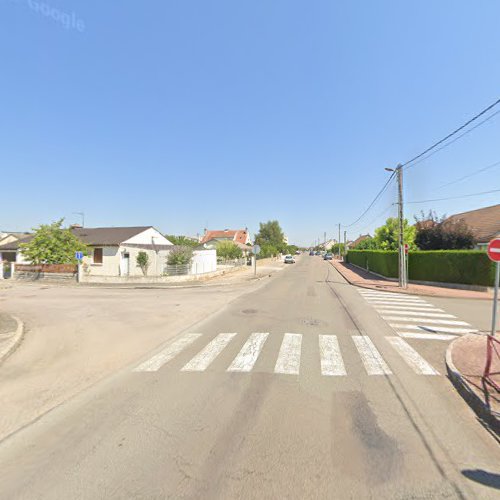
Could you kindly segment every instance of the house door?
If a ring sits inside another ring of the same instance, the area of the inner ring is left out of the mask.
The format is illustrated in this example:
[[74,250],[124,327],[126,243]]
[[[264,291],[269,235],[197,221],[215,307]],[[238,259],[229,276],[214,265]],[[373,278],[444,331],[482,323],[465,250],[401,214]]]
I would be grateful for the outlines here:
[[122,253],[121,255],[120,268],[120,272],[121,276],[128,276],[129,274],[129,263],[130,257],[129,253]]

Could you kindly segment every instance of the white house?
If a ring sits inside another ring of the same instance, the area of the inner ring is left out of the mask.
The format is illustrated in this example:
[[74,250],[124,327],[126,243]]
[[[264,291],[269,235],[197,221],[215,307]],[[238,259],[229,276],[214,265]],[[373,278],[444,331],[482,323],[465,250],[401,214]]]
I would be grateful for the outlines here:
[[84,257],[82,263],[84,273],[93,276],[143,276],[143,271],[137,263],[137,257],[140,251],[145,251],[149,258],[148,274],[158,276],[163,273],[167,255],[175,246],[151,225],[142,227],[112,227],[94,228],[72,227],[72,232],[84,243],[90,248],[90,255]]
[[33,236],[31,233],[23,232],[5,232],[0,238],[0,262],[4,262],[27,263],[19,249],[19,245],[30,241]]

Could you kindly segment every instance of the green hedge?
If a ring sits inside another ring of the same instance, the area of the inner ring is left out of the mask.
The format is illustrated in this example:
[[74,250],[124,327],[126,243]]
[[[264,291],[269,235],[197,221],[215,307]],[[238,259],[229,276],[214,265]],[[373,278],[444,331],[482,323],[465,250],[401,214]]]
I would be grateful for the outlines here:
[[398,256],[396,251],[370,250],[349,250],[347,258],[349,262],[365,269],[369,270],[387,277],[398,277]]
[[[482,251],[456,250],[444,250],[442,251],[424,251],[410,252],[408,264],[410,280],[463,284],[487,286],[494,286],[494,265],[489,259],[486,253]],[[387,277],[398,277],[398,262],[397,251],[375,251],[349,250],[346,261]]]

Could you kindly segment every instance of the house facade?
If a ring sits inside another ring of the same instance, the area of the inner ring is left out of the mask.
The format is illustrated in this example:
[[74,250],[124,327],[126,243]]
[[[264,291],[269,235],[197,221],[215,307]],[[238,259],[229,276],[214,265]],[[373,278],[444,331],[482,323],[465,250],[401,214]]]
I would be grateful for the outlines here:
[[230,241],[237,245],[244,253],[248,253],[250,250],[250,246],[251,242],[248,230],[247,228],[234,230],[229,229],[221,230],[205,230],[203,237],[200,240],[200,244],[206,249],[216,249],[217,245],[220,241]]
[[137,263],[137,255],[142,251],[148,255],[149,264],[147,274],[159,276],[163,273],[168,253],[174,248],[173,244],[151,225],[142,227],[114,227],[92,228],[72,227],[71,231],[89,248],[89,255],[83,257],[82,264],[84,274],[95,276],[144,276],[143,270]]
[[0,238],[0,262],[11,262],[23,264],[27,262],[20,251],[20,244],[29,242],[33,236],[31,233],[25,232],[3,232]]

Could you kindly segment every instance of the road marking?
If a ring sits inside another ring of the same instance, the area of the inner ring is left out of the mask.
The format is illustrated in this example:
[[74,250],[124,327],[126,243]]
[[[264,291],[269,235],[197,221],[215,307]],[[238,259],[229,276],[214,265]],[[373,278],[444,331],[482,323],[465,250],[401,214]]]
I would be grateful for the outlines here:
[[457,325],[470,326],[470,324],[463,321],[457,321],[440,319],[422,318],[409,317],[391,316],[382,316],[383,319],[389,321],[403,321],[423,323],[449,325]]
[[403,310],[424,311],[428,311],[445,312],[441,309],[437,308],[429,304],[425,304],[405,305],[395,304],[385,305],[371,304],[376,310],[385,309],[398,309]]
[[193,333],[185,335],[172,343],[160,352],[148,360],[136,367],[133,371],[137,372],[142,371],[149,372],[156,371],[162,367],[166,363],[172,359],[201,336],[203,334]]
[[181,371],[204,371],[216,358],[237,334],[238,333],[222,333],[218,335],[201,351],[184,366]]
[[414,299],[386,298],[380,298],[376,297],[378,298],[366,298],[367,302],[372,303],[384,303],[389,304],[393,303],[398,304],[427,304],[426,302],[418,299]]
[[404,340],[399,337],[386,337],[387,340],[402,357],[407,364],[418,374],[429,375],[439,375],[439,373],[416,351]]
[[419,317],[445,318],[456,318],[456,316],[449,314],[438,313],[417,311],[417,312],[405,310],[394,310],[391,308],[377,308],[377,311],[383,314],[404,315],[414,316]]
[[227,370],[227,371],[244,372],[248,372],[252,370],[261,352],[265,342],[268,337],[269,333],[252,333],[240,351]]
[[352,336],[353,341],[355,344],[368,375],[378,375],[391,374],[392,372],[389,368],[369,337],[363,336]]
[[433,307],[429,304],[424,303],[426,302],[417,302],[397,301],[397,302],[390,300],[384,300],[380,299],[380,300],[376,299],[378,300],[370,300],[369,299],[368,304],[375,306],[381,305],[394,306],[402,306],[406,305],[409,307],[418,307],[416,306],[424,307],[428,307],[426,308]]
[[423,333],[401,332],[397,332],[400,337],[414,339],[437,340],[451,340],[456,339],[458,335],[445,334],[427,333]]
[[464,328],[444,327],[433,325],[419,325],[397,324],[390,324],[390,326],[396,329],[406,329],[423,331],[434,332],[455,333],[459,334],[474,333],[478,331],[478,330],[470,328],[471,329]]
[[321,371],[322,375],[333,376],[344,376],[347,374],[340,350],[338,340],[336,335],[319,335],[319,344],[321,363]]
[[395,294],[391,293],[375,292],[367,292],[369,293],[364,292],[360,292],[363,297],[373,297],[392,298],[390,297],[397,298],[413,298],[413,296],[406,294]]
[[274,371],[275,373],[288,374],[299,374],[301,353],[302,334],[285,333],[280,349]]

